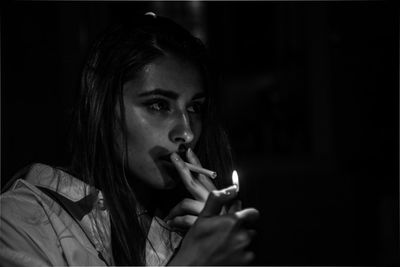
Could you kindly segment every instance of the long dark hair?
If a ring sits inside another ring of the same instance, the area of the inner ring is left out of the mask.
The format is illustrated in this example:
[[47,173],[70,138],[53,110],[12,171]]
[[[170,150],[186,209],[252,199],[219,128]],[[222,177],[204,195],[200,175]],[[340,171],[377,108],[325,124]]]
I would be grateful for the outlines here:
[[135,195],[124,174],[124,157],[116,154],[114,129],[121,127],[124,134],[126,155],[126,126],[120,122],[125,122],[122,88],[124,83],[136,77],[143,67],[162,56],[168,51],[191,60],[202,71],[207,82],[206,94],[208,94],[206,108],[203,120],[203,129],[195,150],[204,166],[217,171],[220,178],[217,182],[217,187],[226,186],[230,181],[222,179],[229,176],[231,169],[231,156],[227,138],[217,122],[213,92],[213,84],[209,70],[205,47],[200,40],[194,37],[187,31],[169,19],[150,15],[144,15],[138,17],[128,24],[121,25],[110,30],[94,44],[83,70],[79,99],[76,106],[74,137],[72,141],[72,158],[71,171],[85,182],[102,190],[110,214],[112,231],[112,245],[115,264],[120,265],[145,265],[145,254],[146,236],[140,221],[137,216],[131,216],[137,212],[137,201]]

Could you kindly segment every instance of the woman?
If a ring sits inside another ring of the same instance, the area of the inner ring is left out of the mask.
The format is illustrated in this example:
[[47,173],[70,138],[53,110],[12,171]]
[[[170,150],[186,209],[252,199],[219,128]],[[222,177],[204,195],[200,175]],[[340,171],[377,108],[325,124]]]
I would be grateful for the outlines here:
[[[83,71],[81,90],[76,109],[76,127],[73,142],[73,159],[70,168],[58,169],[37,163],[18,175],[13,187],[2,195],[2,223],[0,239],[2,260],[12,265],[165,265],[245,265],[253,259],[253,253],[246,250],[254,234],[251,225],[259,215],[255,209],[241,209],[233,186],[217,190],[228,185],[231,169],[228,143],[213,114],[212,87],[204,45],[171,20],[149,13],[138,18],[130,25],[120,26],[105,34],[93,47]],[[190,171],[184,161],[216,171],[219,175],[214,184],[207,176]]]

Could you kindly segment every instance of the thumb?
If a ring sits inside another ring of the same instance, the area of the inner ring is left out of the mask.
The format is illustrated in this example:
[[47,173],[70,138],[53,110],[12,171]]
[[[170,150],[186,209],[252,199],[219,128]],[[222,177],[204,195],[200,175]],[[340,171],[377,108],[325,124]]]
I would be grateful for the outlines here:
[[237,195],[237,187],[235,186],[230,186],[230,187],[220,190],[214,190],[210,193],[203,209],[199,215],[199,217],[207,217],[212,216],[219,215],[224,204],[225,204],[233,200]]

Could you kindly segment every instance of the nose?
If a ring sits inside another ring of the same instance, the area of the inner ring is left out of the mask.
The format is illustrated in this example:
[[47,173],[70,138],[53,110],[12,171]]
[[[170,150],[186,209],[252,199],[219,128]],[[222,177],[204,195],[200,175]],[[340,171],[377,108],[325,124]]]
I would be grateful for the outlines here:
[[174,143],[181,144],[187,144],[193,141],[194,137],[194,134],[191,128],[189,116],[185,113],[181,113],[178,117],[177,115],[176,121],[169,134],[169,136],[170,140]]

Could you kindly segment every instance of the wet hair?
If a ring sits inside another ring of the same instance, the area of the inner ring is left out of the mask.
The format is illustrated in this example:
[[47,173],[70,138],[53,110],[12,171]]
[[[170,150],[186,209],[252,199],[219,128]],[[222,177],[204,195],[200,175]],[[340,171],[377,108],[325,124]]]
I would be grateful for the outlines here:
[[[125,176],[124,159],[127,155],[126,140],[126,125],[119,122],[125,122],[125,116],[123,103],[123,83],[136,78],[146,65],[163,56],[170,53],[191,61],[204,75],[206,97],[206,103],[202,120],[203,126],[201,135],[195,148],[195,152],[204,166],[217,171],[219,178],[216,183],[217,187],[225,186],[230,183],[222,177],[230,177],[231,165],[231,156],[227,138],[217,121],[215,114],[214,92],[212,78],[209,72],[209,64],[205,47],[201,41],[193,36],[187,31],[169,19],[157,16],[145,15],[136,18],[131,22],[115,27],[108,31],[95,43],[90,52],[82,74],[80,91],[74,118],[75,124],[74,133],[72,141],[72,156],[71,171],[85,182],[102,190],[110,215],[112,234],[112,244],[114,260],[116,265],[145,265],[146,234],[138,217],[131,214],[137,214],[137,200],[134,192]],[[125,148],[122,152],[126,155],[116,155],[115,147],[116,143],[114,130],[119,126],[122,130]]]

